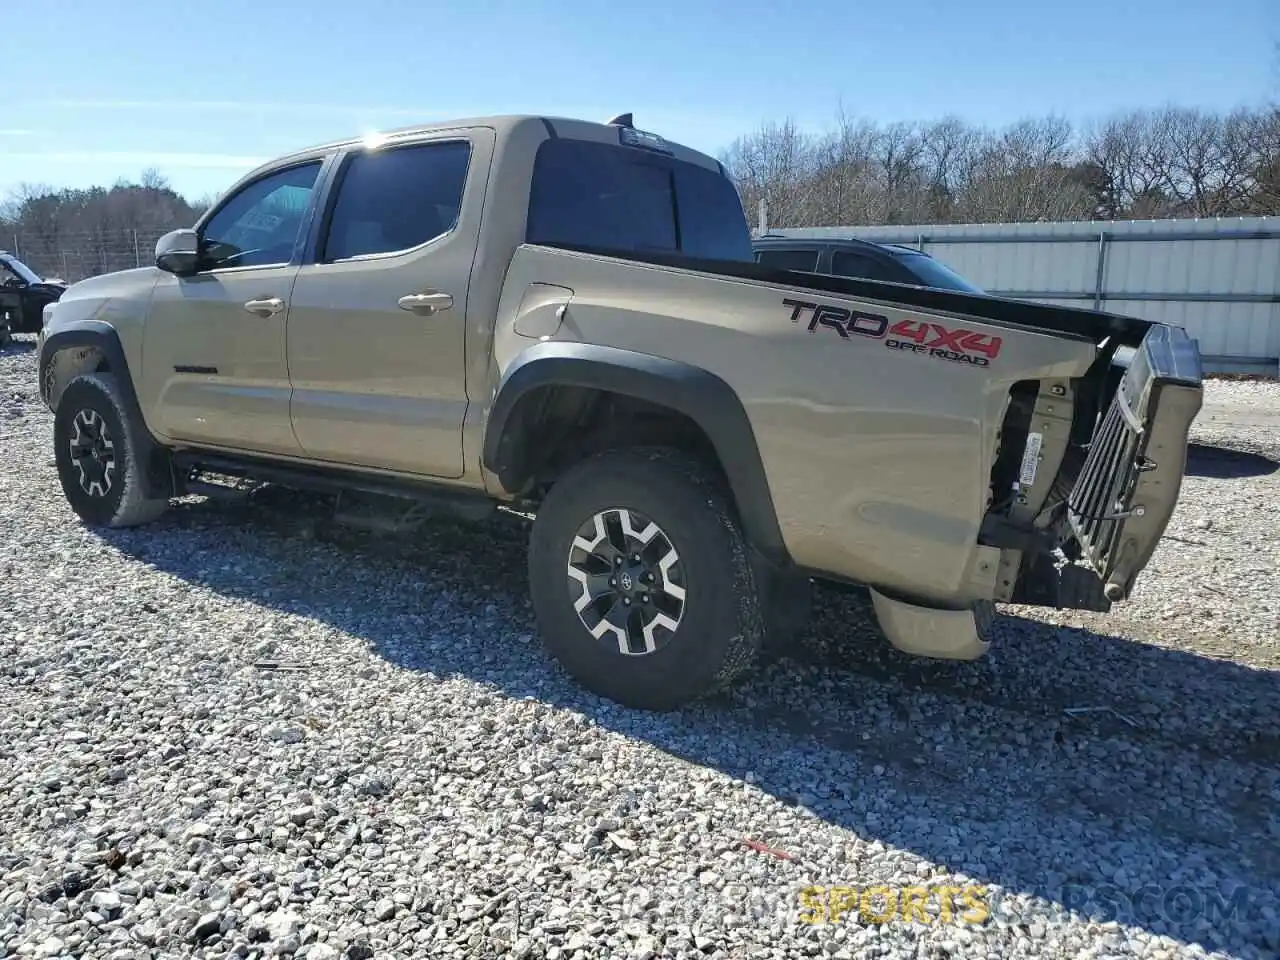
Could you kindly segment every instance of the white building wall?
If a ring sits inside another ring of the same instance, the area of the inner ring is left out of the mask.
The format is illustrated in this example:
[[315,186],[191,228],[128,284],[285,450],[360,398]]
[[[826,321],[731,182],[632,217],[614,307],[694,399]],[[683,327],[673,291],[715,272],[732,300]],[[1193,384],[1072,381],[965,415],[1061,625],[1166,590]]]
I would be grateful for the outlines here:
[[918,246],[993,294],[1069,306],[1091,307],[1183,326],[1198,340],[1207,370],[1280,374],[1280,217],[1187,220],[899,226],[769,229],[770,234],[818,237],[848,237]]

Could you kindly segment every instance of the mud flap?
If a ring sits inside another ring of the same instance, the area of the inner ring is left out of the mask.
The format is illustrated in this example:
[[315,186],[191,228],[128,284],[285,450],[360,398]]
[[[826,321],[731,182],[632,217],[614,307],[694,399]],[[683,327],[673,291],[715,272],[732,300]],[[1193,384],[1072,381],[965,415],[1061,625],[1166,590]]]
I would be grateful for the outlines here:
[[955,660],[974,660],[984,655],[990,647],[989,628],[994,611],[991,603],[981,603],[970,609],[943,609],[922,607],[888,597],[873,588],[870,592],[878,623],[894,647],[910,655]]

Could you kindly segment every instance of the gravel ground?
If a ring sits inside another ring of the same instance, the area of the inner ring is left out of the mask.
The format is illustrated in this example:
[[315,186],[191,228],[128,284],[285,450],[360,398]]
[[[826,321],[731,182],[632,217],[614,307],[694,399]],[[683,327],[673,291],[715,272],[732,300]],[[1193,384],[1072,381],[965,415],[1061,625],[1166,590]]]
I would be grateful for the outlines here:
[[1110,618],[1006,608],[994,654],[979,664],[923,664],[869,642],[860,598],[824,591],[802,653],[762,669],[730,696],[664,717],[629,712],[582,693],[541,652],[525,593],[523,529],[514,518],[473,530],[439,522],[408,543],[335,530],[313,519],[310,501],[231,504],[189,499],[146,530],[89,533],[65,507],[51,463],[51,418],[36,395],[30,338],[0,353],[0,956],[45,957],[677,957],[1273,957],[1280,953],[1280,539],[1276,535],[1279,385],[1212,383],[1180,509],[1134,600]]

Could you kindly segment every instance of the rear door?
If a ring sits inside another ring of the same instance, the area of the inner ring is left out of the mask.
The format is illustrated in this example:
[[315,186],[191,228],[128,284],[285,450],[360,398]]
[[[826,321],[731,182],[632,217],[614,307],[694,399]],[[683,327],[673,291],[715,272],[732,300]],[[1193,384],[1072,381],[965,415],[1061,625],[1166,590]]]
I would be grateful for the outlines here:
[[299,443],[309,458],[445,478],[463,475],[462,430],[467,407],[464,349],[471,268],[476,255],[484,192],[496,134],[491,128],[469,128],[352,150],[343,159],[322,221],[316,247],[294,280],[285,343],[292,386],[291,423]]

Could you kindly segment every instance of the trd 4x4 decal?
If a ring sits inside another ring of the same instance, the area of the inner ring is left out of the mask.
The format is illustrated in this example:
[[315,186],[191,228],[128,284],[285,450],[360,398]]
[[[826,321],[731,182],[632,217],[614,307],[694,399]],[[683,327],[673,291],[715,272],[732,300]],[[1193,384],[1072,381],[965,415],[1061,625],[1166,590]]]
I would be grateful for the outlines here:
[[799,323],[805,312],[809,312],[808,331],[813,332],[820,327],[832,330],[842,338],[861,337],[882,340],[888,349],[926,355],[941,360],[986,367],[1000,354],[1002,338],[960,328],[951,329],[932,321],[903,320],[891,325],[886,316],[833,305],[785,299],[782,304],[791,308],[790,322]]

